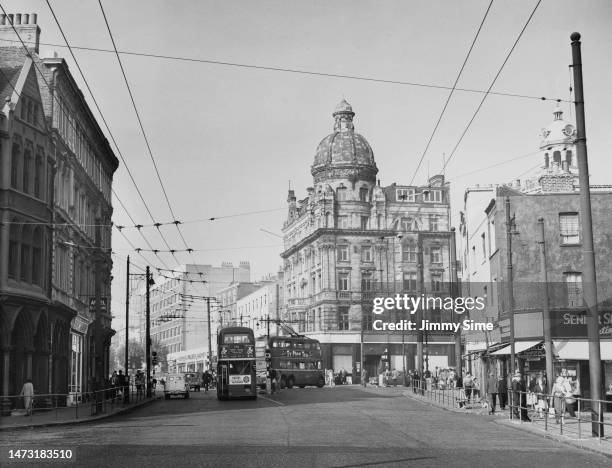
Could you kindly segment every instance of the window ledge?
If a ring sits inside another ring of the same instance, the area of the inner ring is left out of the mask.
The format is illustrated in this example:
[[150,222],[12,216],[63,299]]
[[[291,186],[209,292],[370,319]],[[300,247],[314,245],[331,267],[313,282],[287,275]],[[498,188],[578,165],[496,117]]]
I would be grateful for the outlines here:
[[559,243],[560,247],[581,247],[582,245],[582,243]]

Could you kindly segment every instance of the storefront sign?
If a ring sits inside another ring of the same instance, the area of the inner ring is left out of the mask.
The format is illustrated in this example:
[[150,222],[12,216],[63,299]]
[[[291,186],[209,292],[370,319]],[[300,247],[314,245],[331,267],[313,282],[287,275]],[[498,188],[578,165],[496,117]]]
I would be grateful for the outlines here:
[[[552,329],[552,333],[553,337],[574,337],[583,338],[587,337],[587,323],[588,319],[586,311],[569,311],[567,312],[557,312],[558,315],[553,318]],[[612,312],[608,311],[599,311],[599,332],[600,336],[612,336]]]
[[77,315],[72,319],[71,323],[71,327],[73,330],[82,334],[86,334],[88,328],[91,321],[87,320],[86,319],[82,317]]

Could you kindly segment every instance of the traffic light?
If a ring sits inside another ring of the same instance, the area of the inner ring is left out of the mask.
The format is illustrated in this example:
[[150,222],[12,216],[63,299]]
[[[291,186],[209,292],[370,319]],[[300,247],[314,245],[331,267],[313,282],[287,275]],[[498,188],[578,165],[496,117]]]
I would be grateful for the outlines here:
[[150,354],[152,354],[152,365],[154,366],[158,364],[157,352],[154,351]]

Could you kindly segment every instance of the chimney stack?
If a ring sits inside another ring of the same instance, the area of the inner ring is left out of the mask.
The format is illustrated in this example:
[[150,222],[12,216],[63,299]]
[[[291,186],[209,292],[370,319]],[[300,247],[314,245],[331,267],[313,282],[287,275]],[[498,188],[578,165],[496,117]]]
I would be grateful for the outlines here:
[[37,24],[37,14],[18,13],[16,14],[0,15],[0,47],[6,47],[23,48],[22,41],[25,43],[29,50],[39,54],[39,43],[41,31]]

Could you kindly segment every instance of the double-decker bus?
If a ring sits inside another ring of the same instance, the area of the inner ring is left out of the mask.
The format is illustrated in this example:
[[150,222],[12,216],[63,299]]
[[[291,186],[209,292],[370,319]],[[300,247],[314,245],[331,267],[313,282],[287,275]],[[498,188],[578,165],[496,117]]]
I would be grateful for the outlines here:
[[253,330],[246,327],[227,327],[219,330],[217,338],[218,348],[217,381],[217,396],[219,400],[242,398],[257,398],[255,340]]
[[275,370],[281,388],[297,386],[303,388],[308,385],[322,387],[325,385],[325,378],[321,363],[321,351],[319,341],[301,336],[293,337],[287,337],[279,336],[269,338],[268,344],[271,357],[270,362],[270,368]]

